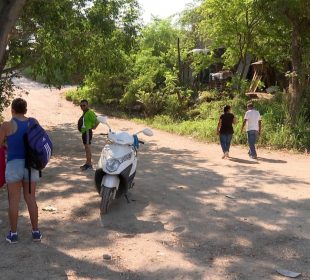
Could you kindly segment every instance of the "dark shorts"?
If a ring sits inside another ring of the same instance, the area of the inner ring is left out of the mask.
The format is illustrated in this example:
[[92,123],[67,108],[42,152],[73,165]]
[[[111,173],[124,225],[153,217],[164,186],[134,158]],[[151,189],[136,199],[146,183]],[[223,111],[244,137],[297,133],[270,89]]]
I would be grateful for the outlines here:
[[91,144],[92,136],[92,130],[88,130],[82,134],[82,140],[84,145],[87,144]]

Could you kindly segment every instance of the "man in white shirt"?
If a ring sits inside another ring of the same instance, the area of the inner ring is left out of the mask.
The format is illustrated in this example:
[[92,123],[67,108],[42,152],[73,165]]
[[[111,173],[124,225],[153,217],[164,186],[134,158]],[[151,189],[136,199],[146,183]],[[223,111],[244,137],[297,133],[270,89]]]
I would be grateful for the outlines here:
[[256,109],[255,111],[253,103],[248,103],[247,106],[248,111],[245,114],[241,130],[241,133],[243,130],[245,125],[247,125],[246,129],[247,133],[248,142],[249,148],[249,156],[254,159],[257,159],[257,155],[255,145],[259,135],[260,135],[261,131],[261,118],[260,114]]

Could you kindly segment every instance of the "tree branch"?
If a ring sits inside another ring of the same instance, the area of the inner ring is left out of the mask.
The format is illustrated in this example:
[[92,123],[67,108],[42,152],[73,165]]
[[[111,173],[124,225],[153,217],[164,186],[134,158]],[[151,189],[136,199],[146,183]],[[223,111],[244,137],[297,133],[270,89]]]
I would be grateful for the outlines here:
[[0,74],[3,70],[5,65],[3,62],[3,60],[5,56],[7,45],[9,39],[9,35],[17,20],[22,9],[26,2],[26,0],[12,0],[10,1],[5,1],[5,3],[1,5],[0,16],[0,27],[1,25],[0,32]]

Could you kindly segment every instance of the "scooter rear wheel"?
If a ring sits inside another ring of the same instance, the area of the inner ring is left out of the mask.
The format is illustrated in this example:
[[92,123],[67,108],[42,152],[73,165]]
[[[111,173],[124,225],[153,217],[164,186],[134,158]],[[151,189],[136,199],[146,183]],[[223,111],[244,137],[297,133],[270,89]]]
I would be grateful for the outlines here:
[[101,195],[100,211],[101,215],[106,214],[108,211],[110,204],[112,200],[113,189],[105,187],[103,187]]

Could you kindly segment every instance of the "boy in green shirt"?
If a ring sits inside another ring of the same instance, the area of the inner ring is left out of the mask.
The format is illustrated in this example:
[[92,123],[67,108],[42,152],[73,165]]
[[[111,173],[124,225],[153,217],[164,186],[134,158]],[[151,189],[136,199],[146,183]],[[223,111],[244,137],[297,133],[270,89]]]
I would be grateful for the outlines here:
[[97,120],[96,115],[88,106],[88,101],[84,99],[80,101],[80,106],[83,112],[83,114],[80,118],[78,122],[78,128],[79,130],[82,134],[82,141],[84,145],[86,157],[86,163],[79,168],[83,171],[90,169],[92,169],[92,163],[91,142],[92,138],[93,132],[92,134],[92,129],[94,129],[98,126],[99,122]]

